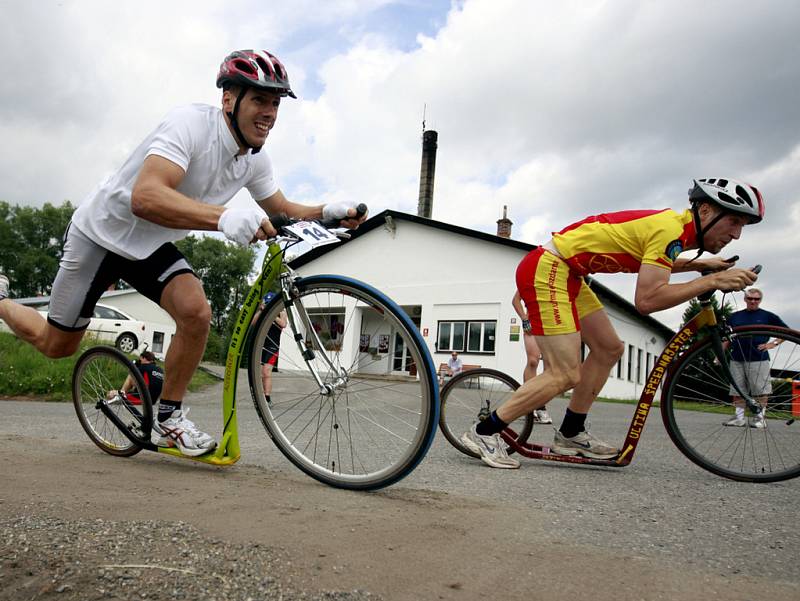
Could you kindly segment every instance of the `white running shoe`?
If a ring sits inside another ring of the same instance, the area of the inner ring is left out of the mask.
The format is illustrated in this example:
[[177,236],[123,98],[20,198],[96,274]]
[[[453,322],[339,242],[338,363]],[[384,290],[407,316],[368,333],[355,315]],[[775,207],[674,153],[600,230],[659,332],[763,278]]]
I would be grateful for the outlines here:
[[747,425],[747,419],[744,417],[738,417],[734,416],[734,417],[727,421],[723,423],[724,426],[735,427],[743,427]]
[[0,272],[0,300],[6,299],[9,295],[10,282],[7,276]]
[[749,424],[751,428],[763,429],[767,427],[764,412],[758,413]]
[[567,438],[560,431],[556,430],[553,444],[551,450],[557,454],[571,456],[580,455],[591,458],[598,459],[611,459],[615,457],[619,454],[619,449],[615,448],[592,435],[587,431],[580,432],[575,436]]
[[506,450],[506,445],[499,434],[488,436],[481,435],[476,432],[476,424],[474,424],[460,439],[463,444],[473,452],[479,454],[483,462],[492,467],[503,469],[515,469],[520,467],[520,463],[515,459],[509,457]]
[[177,447],[182,454],[189,456],[198,456],[206,453],[216,448],[216,443],[210,435],[199,430],[192,421],[187,419],[189,408],[183,411],[175,410],[169,418],[154,425],[151,436],[151,442],[160,447]]
[[534,422],[544,424],[553,424],[552,420],[546,407],[544,407],[534,411]]

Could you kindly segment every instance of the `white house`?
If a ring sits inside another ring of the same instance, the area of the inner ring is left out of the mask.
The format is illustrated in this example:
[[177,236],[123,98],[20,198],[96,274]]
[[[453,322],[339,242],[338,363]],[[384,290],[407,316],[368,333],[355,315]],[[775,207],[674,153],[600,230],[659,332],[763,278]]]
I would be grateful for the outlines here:
[[[314,249],[293,260],[290,264],[302,275],[329,273],[355,277],[381,290],[403,308],[420,330],[437,366],[448,359],[451,350],[458,350],[464,363],[494,368],[508,373],[521,381],[526,356],[520,334],[520,321],[511,304],[515,289],[515,270],[520,261],[534,246],[525,243],[387,209],[369,219],[347,241]],[[612,373],[601,395],[613,398],[637,398],[656,355],[674,332],[653,318],[639,314],[633,305],[593,279],[590,284],[604,305],[619,336],[625,343],[625,353]],[[403,371],[406,358],[391,356],[396,346],[390,340],[383,365],[386,371]]]

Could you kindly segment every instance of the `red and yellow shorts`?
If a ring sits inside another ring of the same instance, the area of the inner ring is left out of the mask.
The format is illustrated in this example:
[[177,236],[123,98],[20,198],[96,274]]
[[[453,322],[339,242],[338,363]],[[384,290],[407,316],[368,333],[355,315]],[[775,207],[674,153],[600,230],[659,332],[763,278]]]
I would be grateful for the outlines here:
[[517,288],[528,311],[528,317],[534,335],[555,335],[580,332],[580,319],[604,307],[582,277],[572,273],[568,265],[563,259],[541,247],[528,253],[516,270]]

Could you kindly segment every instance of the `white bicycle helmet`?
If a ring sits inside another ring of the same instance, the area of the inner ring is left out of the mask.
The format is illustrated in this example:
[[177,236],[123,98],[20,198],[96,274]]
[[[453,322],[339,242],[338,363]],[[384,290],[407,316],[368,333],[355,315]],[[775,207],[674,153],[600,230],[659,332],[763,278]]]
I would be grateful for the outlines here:
[[[698,252],[695,259],[705,251],[704,236],[714,225],[728,213],[742,214],[748,217],[750,223],[758,223],[763,219],[765,212],[765,205],[760,192],[752,185],[731,179],[723,178],[705,178],[693,180],[693,188],[689,190],[689,195],[697,237]],[[702,229],[698,208],[701,202],[710,202],[724,209]]]
[[721,178],[705,178],[694,180],[694,187],[688,192],[692,203],[703,201],[713,202],[728,212],[743,214],[750,218],[750,223],[758,223],[763,219],[765,211],[764,201],[759,191],[752,185],[731,179]]

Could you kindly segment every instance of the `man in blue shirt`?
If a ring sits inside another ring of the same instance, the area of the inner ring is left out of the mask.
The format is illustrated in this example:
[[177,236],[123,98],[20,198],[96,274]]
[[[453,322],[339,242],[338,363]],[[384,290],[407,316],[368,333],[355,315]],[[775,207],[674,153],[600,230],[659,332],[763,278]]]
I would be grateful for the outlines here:
[[[779,345],[778,341],[770,341],[768,336],[751,336],[737,339],[732,348],[730,369],[734,380],[741,391],[749,393],[758,401],[762,408],[749,425],[755,428],[766,428],[765,413],[768,397],[772,390],[771,385],[769,351]],[[760,308],[763,295],[762,291],[756,288],[750,288],[745,293],[746,309],[732,313],[728,321],[731,326],[766,325],[788,327],[778,315]],[[745,402],[732,385],[729,392],[732,396],[735,409],[735,416],[723,424],[727,426],[742,427],[748,425],[748,421],[745,417]]]

